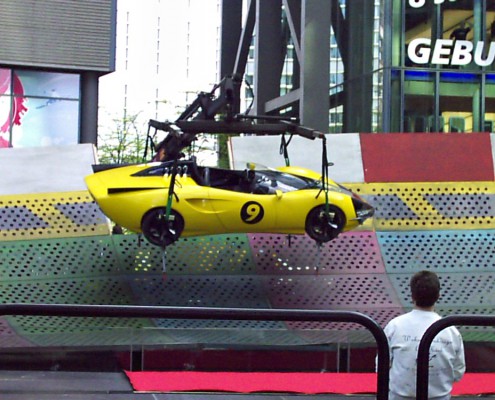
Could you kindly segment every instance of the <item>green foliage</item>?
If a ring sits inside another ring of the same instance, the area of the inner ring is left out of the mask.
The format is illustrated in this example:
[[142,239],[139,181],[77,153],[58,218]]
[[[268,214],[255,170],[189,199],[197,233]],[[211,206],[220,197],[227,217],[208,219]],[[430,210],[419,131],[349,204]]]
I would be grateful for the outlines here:
[[[137,126],[138,114],[124,117],[120,119],[116,118],[112,120],[113,125],[110,131],[100,133],[98,139],[98,155],[100,164],[115,164],[136,163],[143,162],[147,136],[147,130]],[[190,149],[184,149],[186,154],[190,155],[195,154],[200,158],[198,153],[206,154],[218,151],[217,159],[218,167],[227,169],[230,167],[229,146],[229,139],[236,134],[204,134],[197,137]],[[159,142],[162,138],[154,138]],[[153,154],[148,154],[148,160]]]
[[218,136],[217,134],[218,146],[218,167],[221,168],[228,169],[230,166],[230,161],[228,148],[228,144],[230,135],[220,134]]
[[136,123],[138,115],[125,116],[121,119],[113,119],[114,125],[111,132],[100,134],[98,138],[98,155],[100,163],[105,164],[118,164],[142,162],[146,144],[147,132],[139,130]]

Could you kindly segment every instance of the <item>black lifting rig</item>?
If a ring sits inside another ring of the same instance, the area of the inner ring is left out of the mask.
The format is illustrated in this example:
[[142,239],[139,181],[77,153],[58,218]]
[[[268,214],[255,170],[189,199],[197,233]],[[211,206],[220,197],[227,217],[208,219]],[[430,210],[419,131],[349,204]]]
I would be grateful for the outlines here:
[[[288,147],[294,134],[313,140],[322,139],[322,188],[318,196],[324,193],[328,212],[329,207],[328,182],[328,164],[326,145],[326,138],[324,133],[301,125],[297,118],[291,117],[264,115],[251,115],[248,110],[244,113],[239,113],[240,103],[239,95],[243,77],[236,75],[227,75],[209,92],[200,92],[195,99],[175,121],[164,121],[150,120],[148,126],[148,133],[144,158],[148,156],[148,149],[154,150],[156,161],[173,161],[173,166],[171,172],[171,184],[168,191],[168,198],[164,223],[172,229],[170,222],[178,160],[184,156],[183,150],[191,146],[199,134],[238,134],[261,135],[281,135],[280,153],[284,156],[287,167],[289,163]],[[167,133],[165,139],[157,144],[154,141],[158,130]],[[170,237],[175,237],[174,232],[169,232]],[[166,243],[163,247],[165,260]],[[328,223],[332,224],[331,219],[328,215]],[[163,243],[171,242],[164,239]]]

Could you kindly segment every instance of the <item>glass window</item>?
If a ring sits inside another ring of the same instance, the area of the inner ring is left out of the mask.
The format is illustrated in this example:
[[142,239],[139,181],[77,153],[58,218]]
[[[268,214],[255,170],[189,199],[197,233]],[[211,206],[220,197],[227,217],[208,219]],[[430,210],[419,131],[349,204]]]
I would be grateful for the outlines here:
[[383,99],[383,70],[377,70],[373,75],[373,91],[372,114],[372,132],[378,132],[382,130],[383,123],[382,122],[383,106],[384,108]]
[[8,133],[10,129],[10,122],[11,118],[10,113],[10,101],[11,75],[11,71],[7,69],[0,69],[0,148],[5,147],[9,147],[9,137]]
[[22,82],[24,90],[24,95],[38,97],[52,98],[79,99],[79,75],[75,74],[44,72],[25,70],[16,71],[16,72]]
[[0,69],[0,147],[26,147],[63,145],[79,143],[79,114],[80,78],[78,74],[55,73],[26,70],[20,70]]
[[402,116],[402,112],[401,81],[401,74],[404,72],[400,70],[392,70],[391,73],[390,100],[391,98],[390,117],[390,131],[393,132],[413,132],[411,124],[404,126],[401,125]]
[[332,133],[342,133],[343,131],[343,106],[338,104],[334,104],[336,105],[331,106],[329,112],[329,132]]
[[486,36],[485,40],[490,41],[488,40],[494,41],[495,39],[495,0],[487,0],[487,7],[485,15],[486,15],[486,21],[487,25],[486,30]]
[[330,60],[329,93],[330,97],[329,102],[330,102],[329,113],[329,132],[334,133],[341,133],[343,130],[343,116],[344,108],[342,104],[344,88],[343,81],[344,83],[344,65],[342,57],[336,38],[336,34],[333,26],[331,26],[330,45]]
[[10,95],[11,83],[11,75],[12,73],[10,69],[4,69],[0,68],[0,96],[6,95]]
[[486,76],[485,97],[485,112],[482,130],[486,132],[495,132],[495,74],[489,74]]
[[448,1],[441,4],[440,33],[439,37],[443,39],[460,40],[467,40],[471,41],[476,40],[480,40],[480,33],[476,26],[476,19],[477,17],[474,12],[474,5],[477,1],[469,0],[457,0],[454,2]]
[[0,69],[0,148],[5,147],[11,147],[11,130],[12,122],[19,123],[20,118],[25,109],[23,99],[19,99],[13,101],[11,94],[14,89],[16,93],[22,91],[22,86],[20,83],[19,79],[11,69]]
[[454,72],[442,72],[440,75],[439,97],[440,111],[445,132],[478,132],[481,130],[479,118],[481,114],[480,80],[479,75],[466,73]]
[[[486,20],[486,25],[484,28],[484,33],[485,37],[484,39],[486,48],[489,44],[494,47],[495,37],[495,0],[487,0],[486,11],[485,13],[486,17],[485,22]],[[487,69],[491,71],[495,71],[495,59],[489,58],[490,65]],[[490,48],[490,54],[492,49]],[[485,54],[487,51],[485,48]]]
[[436,130],[434,124],[435,120],[434,73],[423,71],[406,71],[404,85],[404,131],[409,132],[428,132]]
[[[403,58],[404,60],[405,66],[410,67],[416,66],[423,67],[427,65],[429,61],[417,60],[412,57],[411,52],[418,55],[419,49],[426,47],[428,42],[434,37],[433,22],[435,19],[435,8],[430,5],[431,1],[418,8],[416,2],[407,1],[405,11],[405,25],[404,30],[405,50]],[[416,43],[421,43],[421,46],[417,46]]]
[[79,105],[78,101],[38,98],[28,98],[27,105],[27,110],[22,119],[22,123],[13,127],[12,132],[12,147],[20,147],[55,146],[67,145],[78,143]]
[[[495,0],[447,0],[443,1],[425,0],[394,0],[393,5],[393,20],[392,54],[393,66],[402,61],[406,69],[393,72],[390,90],[392,101],[390,126],[408,132],[473,132],[485,130],[485,120],[491,120],[495,112],[495,108],[489,95],[491,89],[483,86],[483,75],[485,70],[492,70],[495,59],[495,43],[490,43],[495,36],[495,22],[493,26],[493,36],[491,26],[495,19]],[[485,93],[486,101],[482,98]]]
[[[486,21],[487,17],[483,10],[481,1],[465,0],[446,1],[420,0],[407,0],[405,10],[405,26],[404,30],[405,50],[405,66],[412,67],[427,67],[436,66],[442,68],[479,69],[479,67],[491,64],[490,60],[495,57],[495,46],[490,52],[490,37],[486,43],[488,29]],[[394,18],[395,24],[399,23],[400,19]]]
[[447,2],[441,5],[440,28],[440,32],[439,37],[446,43],[446,47],[447,58],[450,62],[446,64],[446,68],[462,69],[479,69],[487,55],[484,48],[484,39],[485,35],[483,31],[484,21],[484,17],[481,11],[481,2],[469,0],[457,0],[454,2]]

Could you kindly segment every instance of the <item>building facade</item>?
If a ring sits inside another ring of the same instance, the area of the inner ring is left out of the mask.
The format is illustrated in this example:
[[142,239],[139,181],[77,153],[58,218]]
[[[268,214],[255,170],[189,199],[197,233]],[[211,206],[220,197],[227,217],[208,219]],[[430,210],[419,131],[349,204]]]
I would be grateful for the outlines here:
[[[117,25],[117,0],[78,1],[22,0],[3,0],[0,14],[3,22],[0,29],[0,147],[60,145],[82,142],[97,143],[98,120],[104,120],[104,129],[111,130],[113,120],[139,114],[143,124],[150,118],[173,119],[201,91],[205,91],[227,74],[240,73],[251,86],[245,86],[244,106],[250,113],[295,116],[304,124],[327,132],[493,132],[495,119],[495,0],[275,0],[267,2],[256,0],[190,0],[175,7],[173,0],[152,0],[142,7],[132,0],[119,0],[120,17]],[[116,74],[108,74],[116,69],[116,46],[119,52]]]
[[113,131],[117,122],[129,119],[135,121],[136,128],[145,132],[149,119],[173,120],[195,99],[198,92],[207,91],[217,82],[219,51],[218,41],[219,33],[219,5],[221,0],[147,0],[143,3],[132,0],[118,0],[117,26],[116,71],[100,79],[99,128],[102,139]]
[[486,131],[493,132],[495,119],[495,42],[495,0],[423,1],[417,0],[397,1],[392,1],[390,43],[391,48],[389,100],[392,107],[387,130],[413,132],[477,132]]
[[[355,132],[470,132],[493,131],[494,119],[495,4],[495,0],[377,0],[364,2],[360,0],[339,0],[323,1],[272,1],[270,5],[260,2],[250,2],[250,7],[257,7],[258,19],[254,22],[253,37],[247,63],[246,73],[256,95],[262,94],[262,104],[258,104],[257,113],[287,114],[299,118],[303,123],[325,131],[338,133]],[[270,42],[273,49],[284,47],[283,62],[263,60],[263,50]],[[282,23],[271,31],[261,28],[270,20],[263,15],[275,14],[278,6]],[[280,79],[279,90],[266,95],[265,73]],[[307,109],[317,109],[319,117],[313,117]],[[328,121],[325,111],[328,107]]]
[[2,39],[0,43],[0,147],[26,147],[62,145],[78,143],[96,143],[98,106],[98,77],[115,70],[115,60],[116,0],[83,0],[79,1],[65,0],[56,1],[46,0],[3,0],[0,9],[0,35]]

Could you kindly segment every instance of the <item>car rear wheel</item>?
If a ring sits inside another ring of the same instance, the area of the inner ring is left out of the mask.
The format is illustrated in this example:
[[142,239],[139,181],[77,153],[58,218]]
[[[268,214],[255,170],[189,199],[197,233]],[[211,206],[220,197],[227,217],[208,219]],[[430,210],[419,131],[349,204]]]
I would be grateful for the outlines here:
[[329,204],[327,212],[325,204],[320,206],[316,207],[310,211],[306,219],[305,229],[307,234],[316,241],[320,243],[328,242],[336,238],[344,229],[346,221],[346,217],[342,210],[335,206]]
[[154,245],[162,247],[168,246],[178,240],[184,228],[184,219],[179,213],[174,210],[171,210],[167,221],[165,208],[156,208],[147,212],[142,219],[141,227],[143,234],[148,241]]

